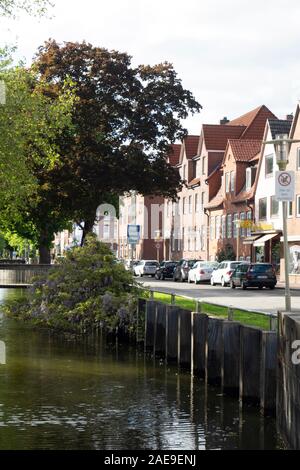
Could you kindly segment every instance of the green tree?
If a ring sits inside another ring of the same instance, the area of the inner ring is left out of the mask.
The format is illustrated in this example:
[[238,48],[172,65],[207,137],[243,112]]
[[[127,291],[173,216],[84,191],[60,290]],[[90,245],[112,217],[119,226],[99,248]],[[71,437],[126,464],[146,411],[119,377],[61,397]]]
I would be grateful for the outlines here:
[[[5,101],[0,107],[0,226],[3,232],[15,233],[24,238],[32,241],[41,247],[41,258],[43,258],[45,246],[50,246],[53,236],[53,232],[65,227],[67,222],[63,212],[52,201],[51,210],[47,210],[47,220],[34,216],[37,212],[37,208],[48,200],[49,186],[44,176],[53,169],[59,167],[60,157],[59,148],[57,144],[58,135],[71,126],[71,110],[74,103],[74,96],[70,80],[66,80],[64,85],[54,99],[46,94],[47,88],[46,84],[41,82],[33,69],[27,70],[22,67],[10,67],[8,60],[3,60],[0,64],[0,80],[5,86]],[[50,260],[42,259],[42,263]],[[51,235],[44,235],[50,231]]]
[[225,249],[222,249],[218,250],[216,257],[217,261],[220,262],[227,260],[232,261],[236,260],[236,255],[234,251],[233,246],[230,244],[226,244],[224,248]]
[[67,212],[72,220],[82,225],[84,229],[83,238],[93,229],[97,207],[102,203],[111,201],[130,190],[135,190],[144,195],[150,194],[176,198],[181,182],[177,171],[168,164],[165,157],[172,143],[183,138],[186,133],[180,122],[189,114],[201,111],[201,106],[189,91],[184,89],[172,65],[167,62],[153,66],[143,65],[133,68],[129,54],[96,47],[86,43],[66,43],[60,45],[52,39],[41,47],[35,60],[35,66],[43,79],[51,88],[54,97],[60,91],[66,77],[70,77],[76,88],[77,100],[75,104],[72,122],[74,127],[73,133],[67,131],[59,140],[63,162],[61,166],[55,167],[47,177],[47,182],[54,191],[51,196],[56,201],[62,201],[63,210]]
[[49,6],[52,6],[52,2],[49,0],[0,0],[0,16],[14,16],[15,13],[19,11],[25,11],[30,14],[40,16],[45,14]]

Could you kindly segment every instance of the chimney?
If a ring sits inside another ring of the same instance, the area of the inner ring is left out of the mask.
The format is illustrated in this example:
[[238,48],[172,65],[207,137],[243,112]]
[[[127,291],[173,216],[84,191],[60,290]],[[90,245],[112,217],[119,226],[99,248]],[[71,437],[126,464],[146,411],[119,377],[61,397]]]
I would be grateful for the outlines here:
[[290,114],[286,115],[286,120],[289,121],[293,121],[293,114]]
[[220,125],[224,125],[230,122],[227,117],[225,117],[221,120],[220,121]]

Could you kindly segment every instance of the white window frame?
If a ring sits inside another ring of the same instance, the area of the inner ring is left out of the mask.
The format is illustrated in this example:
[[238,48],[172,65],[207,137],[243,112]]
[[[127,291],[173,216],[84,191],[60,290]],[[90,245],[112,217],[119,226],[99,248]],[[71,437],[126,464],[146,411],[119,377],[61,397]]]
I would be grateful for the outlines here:
[[228,171],[225,175],[225,192],[228,193],[230,192],[230,174]]
[[[245,228],[241,228],[240,231],[240,237],[245,237],[246,235],[246,230]],[[240,215],[240,219],[241,221],[245,221],[246,219],[246,214],[245,212],[241,212]]]
[[235,190],[235,173],[236,172],[232,171],[230,173],[230,192],[234,192]]
[[246,170],[246,191],[250,190],[252,186],[252,168],[250,167],[249,166]]

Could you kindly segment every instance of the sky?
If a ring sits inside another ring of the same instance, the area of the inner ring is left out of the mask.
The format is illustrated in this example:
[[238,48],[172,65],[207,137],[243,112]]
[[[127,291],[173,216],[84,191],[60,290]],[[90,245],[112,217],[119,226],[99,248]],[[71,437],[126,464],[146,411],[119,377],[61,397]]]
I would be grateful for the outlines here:
[[294,0],[181,0],[53,0],[56,5],[49,10],[50,18],[38,19],[22,15],[16,20],[0,19],[0,45],[11,43],[18,45],[17,57],[22,58],[29,64],[38,48],[46,39],[53,38],[59,42],[85,40],[96,46],[128,52],[133,58],[133,64],[171,62],[186,88],[190,90],[203,107],[201,114],[188,118],[184,124],[190,134],[199,134],[202,123],[218,123],[224,116],[233,119],[263,104],[267,105],[280,119],[294,112],[300,99],[300,25],[300,0]]

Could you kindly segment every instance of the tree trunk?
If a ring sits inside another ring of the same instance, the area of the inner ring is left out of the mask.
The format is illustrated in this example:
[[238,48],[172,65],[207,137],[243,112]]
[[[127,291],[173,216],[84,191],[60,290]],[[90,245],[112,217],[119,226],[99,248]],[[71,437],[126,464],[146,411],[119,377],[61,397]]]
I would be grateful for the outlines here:
[[41,243],[40,242],[39,249],[39,264],[51,264],[51,259],[50,248],[47,246]]
[[93,213],[95,214],[93,217],[86,220],[85,219],[83,232],[82,234],[81,247],[84,246],[86,238],[86,237],[88,234],[93,232],[93,230],[95,223],[96,215],[96,211]]

